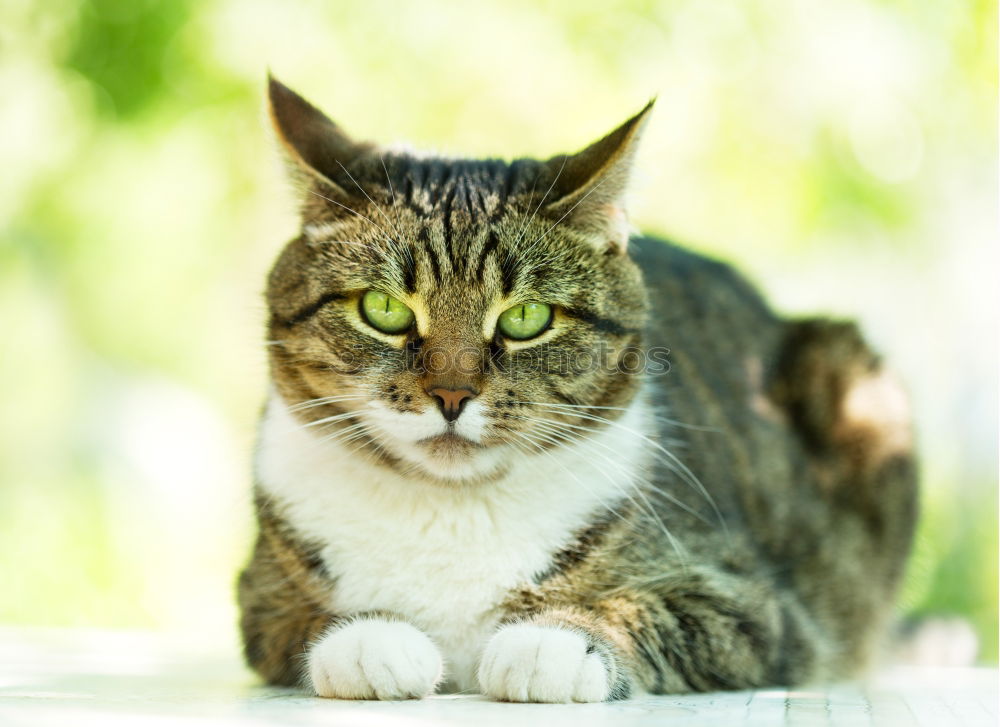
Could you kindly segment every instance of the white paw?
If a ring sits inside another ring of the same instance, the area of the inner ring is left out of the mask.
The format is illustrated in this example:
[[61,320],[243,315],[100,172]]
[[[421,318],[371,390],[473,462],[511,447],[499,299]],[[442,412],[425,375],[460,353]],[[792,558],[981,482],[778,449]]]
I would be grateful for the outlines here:
[[487,644],[479,669],[479,681],[485,695],[502,700],[524,702],[600,702],[609,697],[609,675],[604,663],[598,653],[587,653],[588,643],[584,636],[569,629],[522,624],[514,624],[502,628]]
[[312,685],[319,696],[348,699],[370,699],[391,700],[423,697],[432,691],[442,676],[442,658],[438,649],[426,635],[408,623],[369,619],[355,621],[330,631],[309,650],[308,665]]

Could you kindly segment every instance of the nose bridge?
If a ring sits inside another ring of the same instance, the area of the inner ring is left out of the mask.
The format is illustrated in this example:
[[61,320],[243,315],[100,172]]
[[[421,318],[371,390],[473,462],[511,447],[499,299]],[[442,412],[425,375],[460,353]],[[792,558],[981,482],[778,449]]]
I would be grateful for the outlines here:
[[460,416],[467,402],[478,395],[483,371],[482,358],[484,345],[468,335],[440,334],[425,339],[423,353],[423,383],[426,392],[437,404],[446,421],[453,422]]
[[482,311],[471,301],[464,296],[440,295],[433,302],[430,312],[430,329],[425,336],[422,347],[424,377],[427,388],[468,389],[477,390],[484,368],[485,343],[482,339]]
[[469,336],[450,336],[434,335],[425,339],[422,353],[424,378],[429,388],[437,387],[454,388],[476,388],[483,372],[484,345],[479,341]]

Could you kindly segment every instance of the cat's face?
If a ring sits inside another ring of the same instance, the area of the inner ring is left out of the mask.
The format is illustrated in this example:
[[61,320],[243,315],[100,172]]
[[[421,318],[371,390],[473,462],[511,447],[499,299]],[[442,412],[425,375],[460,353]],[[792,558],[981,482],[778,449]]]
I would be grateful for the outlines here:
[[624,217],[619,200],[637,119],[613,133],[623,137],[595,154],[592,147],[575,157],[506,163],[423,159],[352,143],[330,121],[278,83],[271,82],[272,112],[280,135],[295,163],[304,189],[302,233],[285,248],[269,278],[271,372],[278,394],[306,427],[390,468],[434,481],[487,481],[503,474],[515,458],[544,457],[552,449],[602,427],[599,417],[613,419],[636,393],[639,370],[625,359],[636,354],[644,321],[645,295],[638,269],[624,252]]

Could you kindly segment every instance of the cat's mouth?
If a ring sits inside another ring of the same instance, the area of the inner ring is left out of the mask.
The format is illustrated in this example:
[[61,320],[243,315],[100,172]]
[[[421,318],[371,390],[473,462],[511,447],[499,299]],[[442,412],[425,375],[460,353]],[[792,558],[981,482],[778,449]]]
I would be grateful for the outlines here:
[[403,469],[408,475],[418,471],[431,480],[454,482],[484,481],[492,478],[499,472],[506,469],[505,449],[493,441],[481,442],[482,427],[474,407],[469,407],[458,422],[446,422],[436,408],[418,414],[397,412],[384,406],[374,405],[365,412],[371,419],[377,441],[388,453],[405,463]]

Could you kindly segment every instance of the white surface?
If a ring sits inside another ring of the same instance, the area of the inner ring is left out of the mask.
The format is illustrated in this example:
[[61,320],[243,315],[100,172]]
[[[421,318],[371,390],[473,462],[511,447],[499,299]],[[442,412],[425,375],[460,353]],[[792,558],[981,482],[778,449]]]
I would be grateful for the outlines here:
[[0,629],[0,725],[6,727],[57,725],[61,727],[171,725],[305,725],[379,727],[421,727],[432,725],[582,727],[586,725],[670,725],[771,726],[776,725],[917,725],[933,727],[997,725],[997,671],[992,669],[898,670],[884,675],[870,686],[846,685],[794,691],[770,690],[671,697],[646,697],[612,704],[546,705],[493,703],[477,695],[437,696],[413,702],[354,702],[315,698],[297,691],[256,686],[255,678],[240,666],[237,655],[226,649],[209,656],[174,639],[136,633]]

